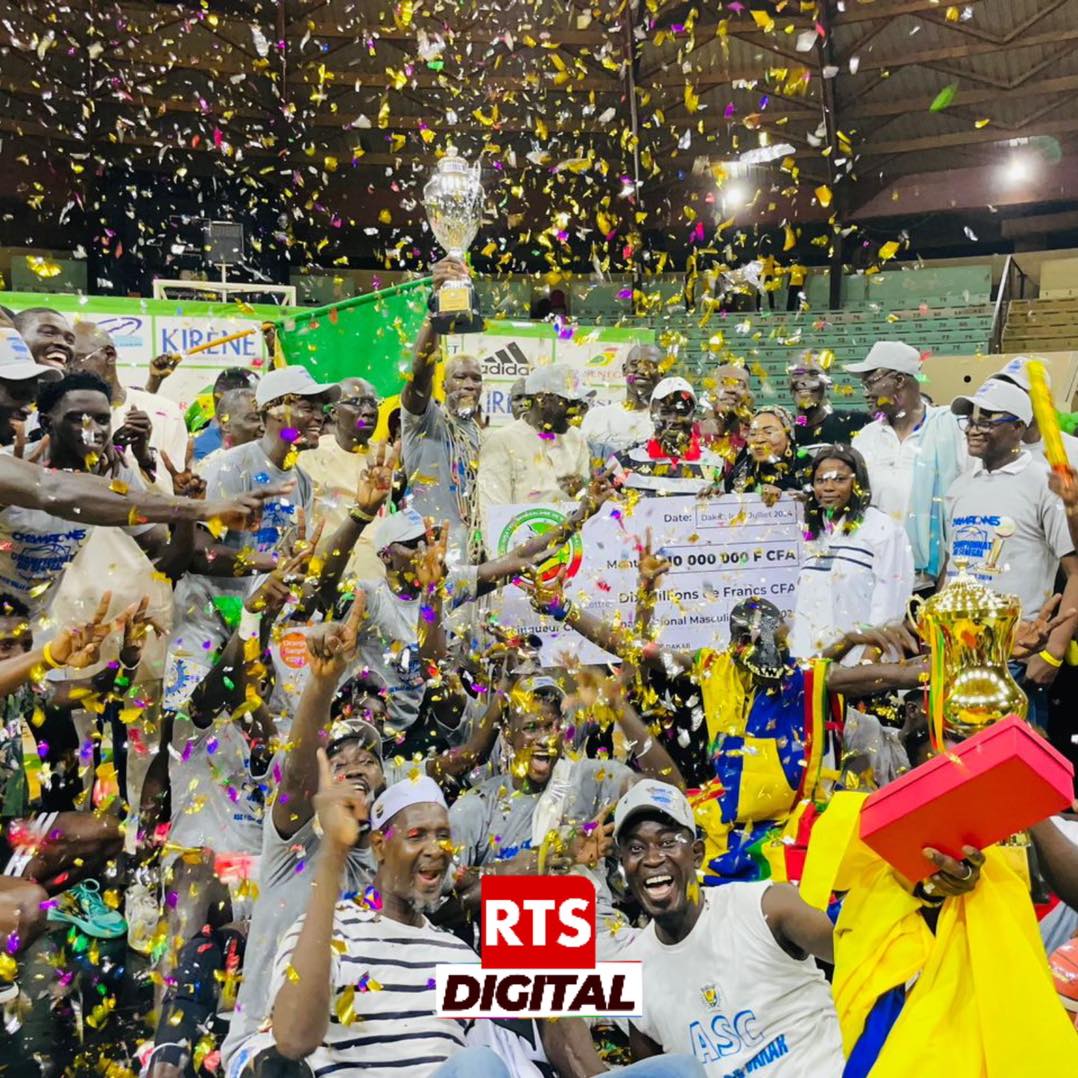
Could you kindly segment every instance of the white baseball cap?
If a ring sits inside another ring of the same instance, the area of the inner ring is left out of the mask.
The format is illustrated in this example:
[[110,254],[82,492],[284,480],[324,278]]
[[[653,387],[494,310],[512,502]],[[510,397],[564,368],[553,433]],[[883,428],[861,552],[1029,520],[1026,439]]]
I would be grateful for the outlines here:
[[614,837],[617,842],[623,829],[633,817],[645,812],[659,812],[695,834],[696,826],[693,810],[685,794],[675,786],[655,780],[645,779],[633,785],[618,801],[614,814]]
[[697,398],[695,391],[691,384],[686,379],[679,377],[667,377],[658,383],[652,393],[650,399],[651,404],[676,394],[688,395],[694,402]]
[[341,387],[334,383],[323,384],[316,382],[307,369],[299,365],[276,368],[266,373],[261,379],[255,391],[256,404],[261,407],[272,401],[289,395],[308,396],[326,395],[331,401],[335,401],[340,397]]
[[[1007,379],[1029,393],[1031,384],[1027,367],[1034,357],[1020,355],[1012,358],[1005,366],[990,377],[994,379]],[[1045,364],[1045,379],[1050,388],[1050,374]]]
[[864,360],[856,364],[844,364],[845,370],[854,373],[864,373],[876,370],[888,370],[915,376],[921,372],[921,356],[917,349],[900,341],[878,341],[873,344]]
[[388,786],[373,804],[370,820],[372,829],[383,830],[396,814],[405,808],[415,804],[432,803],[447,809],[446,802],[439,786],[433,779],[426,775],[418,775],[414,778],[408,778]]
[[33,358],[29,348],[21,336],[12,326],[0,327],[0,380],[13,381],[22,381],[37,377],[47,381],[59,380],[63,376],[63,372],[54,367],[38,364]]
[[525,393],[530,396],[545,393],[553,394],[572,401],[582,401],[595,395],[586,389],[576,369],[566,364],[551,364],[532,368],[525,380]]
[[335,720],[330,726],[326,754],[331,755],[344,743],[355,740],[381,760],[383,755],[382,748],[382,738],[376,727],[366,720],[355,716]]
[[521,679],[516,686],[519,691],[534,695],[540,693],[553,693],[562,698],[565,696],[565,691],[559,683],[552,677],[545,675],[530,675]]
[[994,378],[988,378],[973,395],[956,397],[951,404],[952,413],[959,416],[970,416],[975,407],[982,411],[998,412],[1011,414],[1027,425],[1032,422],[1033,416],[1032,404],[1029,394],[1019,386]]
[[372,530],[371,540],[376,552],[383,550],[396,543],[406,543],[422,538],[426,535],[426,523],[422,515],[412,508],[405,508],[396,512],[387,514],[377,519]]

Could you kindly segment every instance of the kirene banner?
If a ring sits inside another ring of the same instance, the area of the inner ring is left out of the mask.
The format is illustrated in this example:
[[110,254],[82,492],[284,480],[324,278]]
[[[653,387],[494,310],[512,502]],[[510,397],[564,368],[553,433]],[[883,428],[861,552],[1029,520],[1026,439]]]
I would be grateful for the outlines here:
[[97,323],[110,333],[117,348],[119,377],[125,384],[143,386],[151,358],[164,352],[183,353],[192,348],[251,328],[253,333],[187,358],[162,385],[161,393],[186,408],[224,367],[263,367],[267,358],[261,327],[263,320],[281,317],[281,308],[267,305],[67,295],[1,292],[0,304],[15,311],[42,306],[62,312],[71,321],[82,320]]
[[[635,616],[638,548],[651,528],[654,550],[672,562],[658,593],[653,622],[663,646],[692,650],[704,646],[722,647],[727,640],[730,610],[741,600],[755,596],[771,600],[788,619],[792,614],[801,559],[802,523],[800,503],[785,497],[769,508],[758,495],[728,495],[714,498],[662,497],[640,499],[630,510],[608,503],[561,552],[546,572],[549,577],[567,564],[566,597],[597,617],[609,621],[620,615],[623,624],[632,625]],[[535,614],[525,593],[509,585],[493,598],[493,608],[501,623],[542,637],[542,663],[555,665],[563,652],[571,652],[582,664],[608,662],[614,659],[564,625]],[[491,556],[501,555],[532,536],[561,524],[572,505],[516,505],[493,508],[488,519],[488,550]]]
[[579,325],[557,329],[552,324],[510,321],[490,321],[483,333],[448,337],[444,346],[445,355],[469,354],[480,358],[484,382],[483,410],[494,427],[511,421],[510,390],[514,382],[523,377],[535,366],[558,362],[576,367],[588,388],[596,391],[594,406],[624,399],[623,361],[635,344],[654,342],[654,330]]
[[[183,353],[191,348],[250,328],[256,332],[188,358],[163,384],[161,393],[187,408],[225,366],[265,368],[267,354],[260,326],[265,320],[283,320],[282,342],[291,334],[304,345],[288,357],[306,364],[317,377],[334,379],[351,375],[371,376],[387,396],[399,391],[400,370],[411,370],[411,343],[401,342],[401,335],[414,336],[412,324],[405,326],[383,300],[364,305],[352,300],[349,309],[363,333],[371,329],[358,315],[374,312],[388,320],[386,330],[399,354],[399,363],[390,370],[371,370],[371,364],[380,365],[382,355],[362,346],[343,352],[334,334],[354,329],[351,320],[322,316],[323,334],[309,334],[312,312],[263,305],[48,294],[0,292],[0,304],[15,311],[38,306],[59,310],[70,319],[97,322],[111,334],[118,350],[120,379],[130,385],[144,385],[150,359],[164,352]],[[622,362],[634,344],[655,340],[653,330],[587,326],[555,327],[548,323],[490,321],[484,333],[450,337],[445,344],[446,356],[464,352],[481,357],[485,379],[484,409],[495,426],[510,420],[509,388],[537,363],[563,362],[578,367],[587,385],[597,391],[596,403],[623,399]],[[326,344],[326,360],[313,361],[312,340]],[[411,301],[411,292],[385,290],[405,299]],[[415,325],[422,321],[424,302]]]

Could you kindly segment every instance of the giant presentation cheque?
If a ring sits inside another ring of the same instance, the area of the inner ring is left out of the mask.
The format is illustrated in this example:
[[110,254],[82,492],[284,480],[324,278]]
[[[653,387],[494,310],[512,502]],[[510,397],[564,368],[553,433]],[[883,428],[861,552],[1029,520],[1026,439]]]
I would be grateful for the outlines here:
[[[800,504],[786,495],[770,508],[756,495],[731,495],[705,499],[682,497],[640,499],[631,509],[609,502],[546,568],[548,577],[567,564],[566,597],[596,616],[609,621],[619,614],[624,625],[633,625],[636,601],[638,550],[650,527],[654,549],[672,563],[658,591],[653,624],[663,645],[679,648],[719,646],[727,640],[730,609],[740,600],[754,596],[770,599],[789,617],[792,610],[801,556],[802,528]],[[565,626],[534,613],[525,594],[515,587],[507,587],[493,605],[499,620],[522,631],[536,633],[544,639],[543,663],[554,664],[557,653],[567,649],[583,663],[605,662],[613,658]],[[503,554],[531,536],[562,523],[571,505],[517,505],[492,508],[486,521],[490,555]]]

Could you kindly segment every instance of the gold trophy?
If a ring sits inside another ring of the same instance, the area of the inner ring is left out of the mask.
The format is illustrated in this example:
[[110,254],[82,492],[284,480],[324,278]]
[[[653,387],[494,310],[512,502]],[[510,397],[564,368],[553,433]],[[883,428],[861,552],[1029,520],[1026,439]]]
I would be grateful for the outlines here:
[[[954,559],[959,574],[937,594],[921,604],[917,614],[917,628],[931,650],[930,725],[942,710],[942,728],[954,737],[962,739],[1011,714],[1027,717],[1028,700],[1007,669],[1021,617],[1021,603],[1016,596],[998,593],[968,573],[968,559]],[[979,573],[999,573],[998,563],[1004,542],[1015,530],[1014,522],[1004,517],[1000,522],[987,560],[976,568]]]

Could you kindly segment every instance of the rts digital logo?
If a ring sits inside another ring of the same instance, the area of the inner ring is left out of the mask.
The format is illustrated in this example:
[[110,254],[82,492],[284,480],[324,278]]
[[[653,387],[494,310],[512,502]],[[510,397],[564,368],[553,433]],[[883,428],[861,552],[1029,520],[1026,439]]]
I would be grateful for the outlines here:
[[[566,519],[566,515],[553,509],[537,508],[522,512],[513,517],[503,528],[498,540],[498,551],[501,556],[536,535],[541,535],[563,525]],[[583,557],[583,543],[578,533],[574,533],[572,537],[538,568],[540,579],[546,581],[551,579],[566,565],[566,579],[572,579],[580,569]]]
[[640,962],[596,962],[596,910],[594,886],[584,877],[487,876],[481,881],[482,964],[441,964],[436,967],[437,1015],[452,1018],[540,1018],[569,1016],[602,1017],[640,1017],[642,1013],[642,974]]

